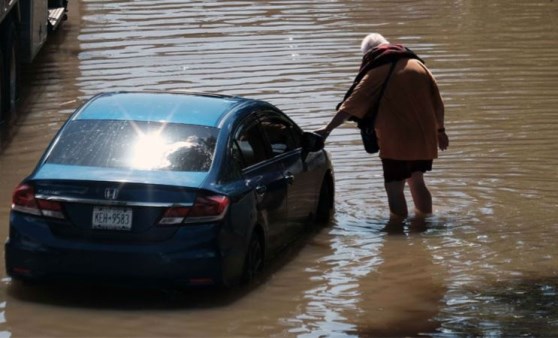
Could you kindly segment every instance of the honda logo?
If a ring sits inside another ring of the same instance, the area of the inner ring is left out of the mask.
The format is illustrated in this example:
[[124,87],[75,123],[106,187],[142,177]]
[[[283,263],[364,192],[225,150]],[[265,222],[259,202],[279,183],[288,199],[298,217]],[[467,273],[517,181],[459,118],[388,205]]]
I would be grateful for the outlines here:
[[118,188],[106,188],[104,194],[105,199],[114,200],[115,200],[118,198],[119,190]]

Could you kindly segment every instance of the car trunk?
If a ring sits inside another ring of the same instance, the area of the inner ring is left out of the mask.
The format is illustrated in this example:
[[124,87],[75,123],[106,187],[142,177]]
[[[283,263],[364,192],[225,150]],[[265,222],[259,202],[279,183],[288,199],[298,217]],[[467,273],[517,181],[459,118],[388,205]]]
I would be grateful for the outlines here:
[[[172,207],[188,207],[193,205],[196,198],[197,185],[199,185],[199,174],[196,179],[182,173],[159,173],[158,176],[147,172],[142,175],[133,175],[140,178],[131,181],[130,177],[123,179],[122,174],[113,173],[111,181],[106,174],[103,180],[92,180],[99,177],[95,169],[81,167],[80,175],[71,175],[72,177],[79,176],[79,179],[62,179],[64,168],[55,175],[50,175],[44,171],[36,175],[36,179],[32,181],[37,199],[51,202],[61,209],[61,217],[45,217],[53,234],[58,237],[97,241],[160,241],[171,237],[178,228],[176,224],[159,224],[166,211]],[[177,185],[178,181],[184,182],[188,185]]]

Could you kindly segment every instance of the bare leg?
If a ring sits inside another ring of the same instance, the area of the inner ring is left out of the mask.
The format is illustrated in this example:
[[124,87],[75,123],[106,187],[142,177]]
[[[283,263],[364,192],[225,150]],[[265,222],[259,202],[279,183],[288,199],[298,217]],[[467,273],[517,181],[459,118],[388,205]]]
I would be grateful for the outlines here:
[[405,181],[404,180],[400,181],[397,181],[385,183],[385,189],[387,194],[390,211],[391,215],[391,219],[396,220],[402,220],[408,216],[408,211],[404,193]]
[[432,214],[432,197],[430,192],[425,183],[422,172],[414,172],[407,182],[410,188],[411,193],[415,207],[417,213],[424,215]]

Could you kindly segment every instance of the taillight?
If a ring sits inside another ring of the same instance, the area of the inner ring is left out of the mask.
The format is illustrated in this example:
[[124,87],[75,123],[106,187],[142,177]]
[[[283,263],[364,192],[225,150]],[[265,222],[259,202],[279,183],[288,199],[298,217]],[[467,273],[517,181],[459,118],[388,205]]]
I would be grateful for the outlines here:
[[12,203],[12,210],[35,215],[40,215],[48,217],[63,219],[64,216],[61,203],[57,201],[52,201],[44,199],[36,199],[34,190],[32,186],[28,184],[22,184],[16,188],[13,194]]
[[62,206],[60,202],[56,201],[52,201],[40,199],[37,199],[37,202],[41,211],[43,215],[44,216],[62,219],[64,218],[64,215],[62,211]]
[[17,187],[14,192],[12,198],[12,210],[35,215],[41,215],[38,205],[35,198],[34,190],[32,186],[26,184],[22,184]]
[[185,220],[185,223],[203,222],[214,221],[219,220],[223,218],[228,208],[230,201],[228,197],[224,196],[214,195],[216,196],[198,196],[194,205],[191,209],[189,215]]
[[215,195],[209,196],[198,196],[195,201],[194,205],[190,207],[171,207],[165,211],[158,225],[173,225],[217,221],[222,219],[225,215],[228,209],[230,202],[229,198],[225,196]]
[[159,222],[159,225],[174,225],[183,223],[184,220],[190,211],[190,207],[173,207],[166,210],[161,219]]

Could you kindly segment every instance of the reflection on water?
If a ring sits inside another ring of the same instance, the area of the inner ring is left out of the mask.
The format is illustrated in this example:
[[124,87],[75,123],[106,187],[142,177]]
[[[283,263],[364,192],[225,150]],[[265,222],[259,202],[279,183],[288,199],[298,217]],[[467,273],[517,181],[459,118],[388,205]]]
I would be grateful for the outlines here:
[[558,95],[558,24],[558,2],[545,0],[524,1],[404,0],[395,4],[383,1],[185,1],[80,0],[70,1],[70,19],[55,38],[49,42],[34,66],[26,69],[28,88],[19,107],[25,114],[10,145],[0,156],[0,236],[6,236],[11,190],[32,169],[46,144],[68,116],[84,99],[105,90],[184,90],[241,95],[271,101],[309,131],[325,124],[353,78],[360,61],[359,42],[365,34],[377,30],[393,41],[407,44],[423,58],[438,80],[446,104],[447,126],[452,146],[434,163],[434,171],[427,176],[434,198],[435,215],[426,220],[427,228],[417,232],[410,221],[396,233],[385,228],[388,214],[379,159],[365,155],[354,127],[348,124],[332,133],[327,145],[336,169],[336,215],[331,225],[312,236],[273,269],[261,285],[236,295],[89,290],[83,287],[59,290],[14,285],[5,278],[0,289],[0,336],[304,336],[369,337],[389,335],[473,336],[558,335],[556,279],[558,249],[554,240],[558,200],[558,164],[556,139]]

